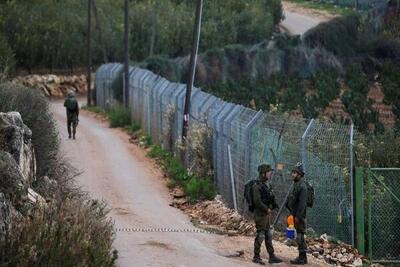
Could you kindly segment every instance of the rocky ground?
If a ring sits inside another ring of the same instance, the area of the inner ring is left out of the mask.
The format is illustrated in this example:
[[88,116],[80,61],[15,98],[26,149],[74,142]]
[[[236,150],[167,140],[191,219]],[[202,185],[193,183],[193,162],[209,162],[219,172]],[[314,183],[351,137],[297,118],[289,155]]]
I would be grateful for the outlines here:
[[48,74],[46,75],[36,75],[20,76],[13,79],[13,83],[21,84],[30,87],[34,87],[40,89],[47,97],[58,98],[66,96],[69,91],[73,91],[79,94],[84,94],[87,90],[87,81],[85,75],[74,75],[68,76]]

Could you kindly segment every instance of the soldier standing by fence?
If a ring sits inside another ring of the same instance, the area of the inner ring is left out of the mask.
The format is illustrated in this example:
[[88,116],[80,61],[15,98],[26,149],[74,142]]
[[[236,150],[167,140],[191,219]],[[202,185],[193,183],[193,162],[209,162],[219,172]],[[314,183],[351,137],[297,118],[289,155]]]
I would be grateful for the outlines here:
[[307,257],[306,253],[307,247],[305,240],[306,223],[306,219],[307,197],[308,191],[307,186],[304,180],[304,176],[305,174],[303,166],[301,163],[297,163],[292,172],[292,176],[294,183],[293,188],[291,192],[287,201],[286,206],[289,210],[291,215],[294,216],[294,221],[295,227],[297,234],[297,240],[299,255],[295,260],[290,261],[291,264],[295,264],[302,265],[307,264]]
[[269,166],[271,165],[263,164],[258,167],[259,179],[254,182],[252,188],[253,201],[254,209],[254,215],[257,232],[256,237],[254,243],[254,255],[253,262],[264,265],[265,264],[262,260],[260,256],[260,252],[262,244],[265,241],[267,251],[269,254],[269,263],[279,263],[283,261],[275,256],[272,241],[272,233],[270,229],[271,210],[279,207],[276,203],[272,188],[268,181],[272,177],[273,169]]

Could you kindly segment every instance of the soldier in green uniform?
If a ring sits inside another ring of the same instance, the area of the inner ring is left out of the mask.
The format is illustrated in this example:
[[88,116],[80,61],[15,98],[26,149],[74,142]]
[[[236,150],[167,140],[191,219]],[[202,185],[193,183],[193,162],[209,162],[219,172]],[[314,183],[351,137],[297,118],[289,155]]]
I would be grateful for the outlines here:
[[263,164],[258,167],[259,177],[252,187],[253,200],[254,208],[254,215],[256,227],[257,232],[254,244],[254,255],[253,262],[258,264],[265,265],[260,256],[260,252],[262,244],[265,241],[267,251],[269,254],[269,263],[279,263],[283,261],[275,256],[272,241],[272,234],[270,228],[271,210],[278,208],[272,189],[271,184],[267,181],[272,177],[273,169],[269,166],[271,165]]
[[68,136],[70,140],[71,138],[71,125],[72,127],[72,136],[74,140],[75,138],[76,132],[76,128],[78,124],[79,118],[79,105],[74,93],[74,92],[70,91],[68,94],[66,99],[64,103],[64,107],[66,108],[67,118],[67,122]]
[[294,219],[295,228],[297,233],[297,237],[296,240],[298,245],[299,255],[295,260],[289,261],[293,264],[302,265],[307,264],[307,253],[306,255],[307,246],[305,241],[306,221],[307,197],[307,186],[305,183],[304,178],[305,172],[302,163],[298,162],[292,171],[292,176],[294,183],[293,188],[288,198],[286,205]]

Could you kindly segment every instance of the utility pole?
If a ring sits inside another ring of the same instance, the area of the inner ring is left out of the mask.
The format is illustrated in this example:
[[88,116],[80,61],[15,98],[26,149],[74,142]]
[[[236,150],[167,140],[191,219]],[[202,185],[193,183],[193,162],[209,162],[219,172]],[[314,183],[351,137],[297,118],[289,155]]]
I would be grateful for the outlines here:
[[87,27],[88,27],[87,30],[87,105],[90,106],[91,104],[91,12],[92,0],[88,0],[88,15],[87,20],[88,18]]
[[128,18],[129,14],[129,4],[128,0],[125,0],[124,13],[124,78],[123,99],[123,103],[125,107],[128,107],[128,103],[129,83],[129,24],[128,26],[129,20]]
[[184,143],[188,133],[189,127],[189,122],[191,103],[191,94],[194,81],[197,61],[197,56],[199,44],[200,36],[201,22],[202,12],[203,0],[198,0],[196,10],[195,22],[193,30],[193,40],[191,53],[190,58],[190,70],[187,85],[185,102],[184,111],[183,125],[182,134],[182,140]]

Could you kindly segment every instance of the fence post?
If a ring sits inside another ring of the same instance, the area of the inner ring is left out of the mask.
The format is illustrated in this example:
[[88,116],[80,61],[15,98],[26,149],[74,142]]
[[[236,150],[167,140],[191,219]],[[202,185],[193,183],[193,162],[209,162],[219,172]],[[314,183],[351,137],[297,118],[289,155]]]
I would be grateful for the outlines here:
[[367,176],[368,182],[368,205],[368,254],[371,261],[372,259],[372,217],[372,202],[371,193],[372,189],[371,178],[371,173],[370,175],[371,170],[368,170]]
[[352,122],[350,130],[350,171],[350,182],[351,202],[352,211],[351,216],[351,232],[352,244],[354,247],[355,243],[355,227],[354,219],[355,215],[354,212],[355,208],[354,195],[355,194],[354,187],[354,154],[353,150],[354,130],[354,125]]
[[307,173],[306,155],[305,140],[305,139],[308,133],[308,132],[313,124],[314,123],[314,119],[311,119],[311,120],[308,125],[301,138],[301,158],[304,169]]
[[230,172],[231,185],[233,200],[234,207],[235,211],[238,211],[237,203],[236,190],[236,186],[234,177],[233,172],[232,158],[231,153],[231,148],[229,144],[228,147],[228,156]]
[[355,211],[356,233],[356,246],[361,254],[365,254],[365,219],[364,214],[365,216],[364,207],[364,168],[357,168],[355,175],[355,204],[356,208]]

